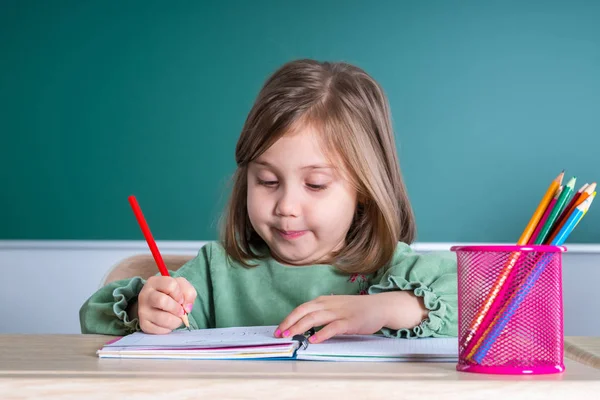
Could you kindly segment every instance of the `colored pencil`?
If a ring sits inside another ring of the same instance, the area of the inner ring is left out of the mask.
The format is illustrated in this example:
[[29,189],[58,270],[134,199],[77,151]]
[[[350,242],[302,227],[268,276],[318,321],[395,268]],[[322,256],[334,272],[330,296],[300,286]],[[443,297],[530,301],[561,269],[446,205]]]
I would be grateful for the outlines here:
[[563,190],[547,220],[539,234],[535,242],[536,245],[541,245],[547,237],[554,223],[569,200],[574,190],[576,180],[573,176],[565,186]]
[[546,239],[546,243],[550,243],[556,234],[560,229],[572,211],[578,204],[576,204],[582,193],[586,190],[589,185],[588,183],[585,183],[573,196],[569,202],[564,208],[560,215],[552,227],[547,238]]
[[564,175],[564,171],[562,171],[552,182],[546,192],[539,204],[522,234],[517,243],[517,245],[525,245],[529,240],[547,207],[558,188],[562,183]]
[[562,186],[559,188],[549,204],[543,216],[537,226],[534,232],[528,242],[529,245],[534,244],[548,218],[560,196],[564,187]]
[[[486,315],[502,288],[510,273],[516,264],[522,252],[514,252],[505,266],[502,272],[497,279],[484,302],[473,319],[470,326],[465,334],[461,339],[461,346],[468,347],[476,334]],[[564,177],[564,169],[551,183],[519,239],[516,245],[526,245],[530,239],[534,231],[542,216],[556,192],[561,185]]]
[[596,197],[596,191],[595,193],[594,191],[592,195],[588,197],[589,203],[588,208],[584,210],[582,218],[581,217],[575,226],[583,219],[589,210],[590,207],[593,202],[595,197]]
[[565,207],[560,215],[557,219],[555,225],[553,229],[566,217],[568,217],[567,213],[576,202],[581,195],[589,185],[588,183],[585,183],[573,196],[569,202]]
[[[513,315],[534,285],[537,279],[542,273],[552,257],[552,253],[546,253],[541,258],[525,280],[524,284],[519,286],[519,288],[510,298],[503,309],[497,314],[492,323],[486,329],[480,340],[481,344],[475,347],[467,357],[479,365],[495,341],[501,333]],[[551,245],[558,246],[562,245],[582,218],[587,212],[593,200],[593,197],[580,204],[569,218]]]
[[[170,275],[148,225],[144,217],[141,209],[137,201],[136,197],[132,195],[128,199],[140,227],[152,254],[159,271],[162,276],[170,276]],[[184,324],[188,330],[191,330],[187,313],[184,308],[184,315],[181,317]]]
[[569,216],[574,210],[578,206],[582,203],[593,194],[596,188],[596,183],[594,182],[586,187],[579,197],[575,202],[571,208],[571,209],[565,211],[563,214],[567,213],[566,214],[562,221],[557,221],[550,234],[548,239],[545,241],[550,244],[552,241],[563,226]]

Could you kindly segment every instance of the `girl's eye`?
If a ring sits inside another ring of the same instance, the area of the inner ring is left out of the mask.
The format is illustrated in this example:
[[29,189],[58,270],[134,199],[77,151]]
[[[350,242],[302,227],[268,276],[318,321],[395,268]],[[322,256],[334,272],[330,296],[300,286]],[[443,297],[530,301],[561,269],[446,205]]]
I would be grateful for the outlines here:
[[278,183],[278,181],[267,181],[259,179],[258,178],[258,183],[263,186],[268,187],[275,187]]
[[318,191],[323,190],[327,188],[327,186],[326,185],[308,184],[307,182],[306,186],[313,190]]

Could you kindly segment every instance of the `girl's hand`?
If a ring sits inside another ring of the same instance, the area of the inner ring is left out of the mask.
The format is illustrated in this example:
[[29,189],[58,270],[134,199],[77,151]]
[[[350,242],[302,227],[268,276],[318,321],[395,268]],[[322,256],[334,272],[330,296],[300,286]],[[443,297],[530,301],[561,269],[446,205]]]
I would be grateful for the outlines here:
[[166,334],[179,327],[183,323],[181,318],[184,314],[184,310],[189,313],[191,310],[197,294],[195,288],[184,278],[174,278],[166,276],[151,276],[144,285],[138,297],[137,308],[137,314],[142,332],[153,334]]
[[309,338],[310,343],[318,343],[339,334],[371,334],[380,330],[385,324],[385,316],[382,309],[382,299],[375,295],[332,295],[328,296],[322,296],[299,306],[290,313],[278,327],[275,333],[275,337],[290,337],[294,335],[303,333],[314,327],[325,326],[319,332]]
[[427,311],[423,304],[422,299],[415,296],[412,292],[396,291],[370,295],[339,295],[321,296],[316,299],[299,306],[290,313],[278,327],[275,333],[275,337],[291,337],[297,334],[302,334],[311,328],[325,326],[318,332],[309,338],[310,343],[319,343],[339,334],[372,334],[378,332],[381,328],[386,327],[393,329],[411,328],[419,324],[427,315]]

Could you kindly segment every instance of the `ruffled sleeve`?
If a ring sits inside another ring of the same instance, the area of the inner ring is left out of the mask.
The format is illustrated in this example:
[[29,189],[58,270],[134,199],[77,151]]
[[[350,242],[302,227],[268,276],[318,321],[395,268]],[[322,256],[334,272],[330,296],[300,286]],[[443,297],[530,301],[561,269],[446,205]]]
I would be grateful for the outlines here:
[[374,277],[375,284],[369,287],[368,294],[374,294],[396,290],[410,290],[417,296],[422,297],[425,307],[429,310],[428,317],[415,327],[408,329],[393,330],[386,328],[381,329],[383,334],[390,337],[404,337],[408,338],[423,337],[457,337],[457,286],[456,263],[454,254],[450,252],[418,254],[412,251],[407,244],[399,243],[392,260],[387,267]]
[[[94,293],[82,306],[79,313],[81,329],[82,333],[91,333],[111,335],[126,335],[140,330],[138,318],[132,318],[127,312],[128,307],[135,302],[146,281],[140,277],[135,277],[109,283]],[[212,242],[204,246],[197,255],[176,271],[169,271],[171,277],[184,277],[193,285],[197,292],[197,296],[192,311],[188,316],[190,324],[194,329],[214,327],[214,308],[212,296],[212,287],[210,269],[212,254],[212,249],[219,246]]]
[[127,309],[130,304],[135,301],[145,282],[139,277],[112,282],[95,292],[83,305],[80,310],[80,324],[82,333],[93,333],[111,335],[124,335],[132,333],[139,330],[139,322],[137,318],[130,318],[127,313]]

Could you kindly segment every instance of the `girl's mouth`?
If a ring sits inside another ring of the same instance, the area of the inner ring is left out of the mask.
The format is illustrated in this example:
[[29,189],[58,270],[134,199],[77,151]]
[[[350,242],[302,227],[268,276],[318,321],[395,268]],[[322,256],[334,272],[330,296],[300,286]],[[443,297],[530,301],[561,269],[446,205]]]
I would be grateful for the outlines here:
[[287,240],[292,240],[298,238],[302,236],[308,232],[307,230],[295,231],[285,231],[278,229],[276,229],[278,233],[279,233],[281,237]]

